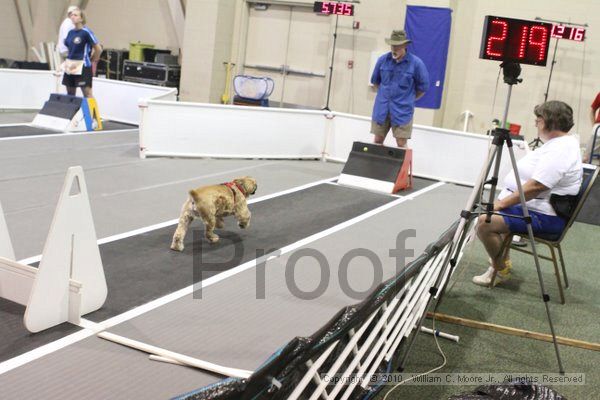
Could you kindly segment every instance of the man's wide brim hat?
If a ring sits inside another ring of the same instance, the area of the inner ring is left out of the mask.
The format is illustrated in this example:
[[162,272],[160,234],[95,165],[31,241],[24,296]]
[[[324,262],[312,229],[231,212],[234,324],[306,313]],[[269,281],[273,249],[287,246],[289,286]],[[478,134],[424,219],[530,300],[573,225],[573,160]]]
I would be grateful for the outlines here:
[[390,37],[385,39],[385,42],[390,45],[402,45],[407,44],[412,42],[411,40],[407,38],[406,33],[404,30],[395,30],[391,33]]

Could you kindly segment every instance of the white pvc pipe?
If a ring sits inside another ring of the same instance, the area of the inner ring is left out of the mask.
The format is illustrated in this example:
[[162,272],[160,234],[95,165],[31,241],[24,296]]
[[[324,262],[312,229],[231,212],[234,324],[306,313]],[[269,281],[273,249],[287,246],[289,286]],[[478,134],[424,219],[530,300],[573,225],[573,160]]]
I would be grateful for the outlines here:
[[187,365],[175,360],[168,358],[152,354],[148,356],[150,360],[162,362],[176,365],[183,366],[187,366]]
[[[322,383],[322,379],[320,377],[318,373],[314,373],[312,378],[314,383],[315,382],[318,386],[319,385]],[[329,399],[329,396],[326,390],[323,390],[323,393],[321,393],[321,397],[326,400]],[[310,360],[309,360],[304,364],[310,368],[313,364],[314,363]]]
[[473,115],[469,110],[465,110],[467,111],[463,112],[464,117],[463,132],[468,132],[468,128],[469,120]]
[[304,389],[313,378],[313,375],[318,371],[320,367],[327,359],[331,353],[335,348],[339,341],[336,341],[328,347],[323,353],[309,368],[307,372],[297,385],[292,393],[288,396],[287,400],[295,400],[299,398],[302,393]]
[[420,331],[430,334],[453,341],[458,343],[460,338],[456,335],[453,335],[442,332],[436,329],[435,332],[432,329],[422,326]]
[[251,371],[233,368],[225,367],[205,361],[197,359],[178,353],[170,351],[154,346],[118,335],[110,333],[105,331],[98,333],[97,337],[152,354],[167,358],[176,361],[185,365],[213,372],[230,377],[243,378],[247,378],[251,376],[253,372]]
[[[407,306],[403,311],[403,315],[401,319],[401,323],[396,325],[394,320],[386,330],[382,336],[380,336],[367,360],[369,361],[365,364],[370,365],[370,368],[366,374],[366,379],[361,386],[366,387],[368,384],[368,378],[373,375],[375,370],[385,355],[385,353],[390,344],[393,340],[394,334],[401,326],[406,326],[406,323],[410,317],[411,310],[413,311],[418,300],[427,285],[431,280],[432,273],[433,269],[424,268],[424,271],[427,271],[425,278],[424,285],[415,286],[417,289]],[[378,351],[381,353],[375,358],[375,362],[371,363],[373,359]],[[390,336],[390,329],[395,325],[397,326],[392,330]]]
[[[390,338],[390,340],[384,348],[384,353],[388,353],[385,356],[386,360],[390,360],[409,328],[411,329],[414,325],[414,317],[412,322],[411,320],[409,325],[405,323],[402,327],[398,326]],[[422,297],[424,289],[428,287],[434,283],[437,276],[439,272],[439,266],[432,262],[430,265],[430,272],[434,273],[427,278],[429,279],[419,291],[418,298]],[[429,292],[425,292],[425,296],[428,300],[430,296]],[[416,308],[420,305],[414,303],[411,308]],[[440,252],[444,254],[444,251]],[[435,262],[435,259],[431,260]],[[446,250],[447,253],[447,247]]]
[[[348,355],[351,353],[359,339],[360,339],[379,311],[377,310],[366,320],[356,334],[350,340],[342,352],[327,372],[327,376],[334,376],[342,365]],[[309,400],[316,400],[327,385],[329,383],[324,381],[315,390]],[[344,384],[343,379],[338,382],[329,395],[334,399],[336,395]],[[343,377],[344,378],[350,374],[345,373]]]

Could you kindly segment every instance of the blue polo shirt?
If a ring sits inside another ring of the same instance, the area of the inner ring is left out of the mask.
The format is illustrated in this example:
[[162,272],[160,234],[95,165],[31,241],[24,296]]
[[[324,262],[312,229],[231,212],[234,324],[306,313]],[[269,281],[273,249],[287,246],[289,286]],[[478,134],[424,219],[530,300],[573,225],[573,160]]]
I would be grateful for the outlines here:
[[413,119],[416,91],[426,92],[429,87],[429,74],[424,64],[420,58],[407,52],[400,62],[396,62],[392,57],[392,53],[388,52],[378,59],[371,78],[371,83],[379,86],[373,109],[372,120],[383,125],[389,113],[393,126],[405,125]]
[[90,56],[93,45],[97,44],[98,40],[90,29],[84,26],[81,30],[74,29],[70,30],[64,41],[65,46],[67,46],[68,50],[67,58],[73,60],[84,60],[84,66],[89,68],[92,64],[91,63]]

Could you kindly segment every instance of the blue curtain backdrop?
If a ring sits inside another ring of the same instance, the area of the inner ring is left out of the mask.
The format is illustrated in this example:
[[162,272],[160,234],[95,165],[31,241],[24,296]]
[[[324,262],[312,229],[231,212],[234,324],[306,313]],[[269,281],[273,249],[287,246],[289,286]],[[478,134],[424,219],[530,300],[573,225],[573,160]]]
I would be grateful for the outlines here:
[[405,28],[408,37],[413,42],[408,46],[408,50],[422,59],[428,70],[430,78],[430,88],[422,98],[416,103],[417,107],[439,109],[441,105],[450,35],[452,9],[422,6],[407,6]]

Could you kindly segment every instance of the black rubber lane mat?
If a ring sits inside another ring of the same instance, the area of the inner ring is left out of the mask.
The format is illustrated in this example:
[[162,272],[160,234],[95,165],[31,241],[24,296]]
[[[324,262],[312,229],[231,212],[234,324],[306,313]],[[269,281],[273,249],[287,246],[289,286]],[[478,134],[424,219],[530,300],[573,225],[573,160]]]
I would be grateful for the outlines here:
[[412,182],[412,187],[408,189],[402,190],[394,194],[404,196],[410,195],[415,192],[423,189],[438,182],[438,181],[430,179],[415,177],[413,177]]
[[[184,251],[180,253],[169,249],[175,225],[159,229],[101,245],[100,249],[109,291],[108,298],[103,308],[83,318],[99,322],[232,268],[257,257],[257,252],[280,248],[322,231],[395,200],[397,197],[331,184],[322,184],[300,191],[251,204],[252,219],[250,229],[240,230],[232,216],[225,219],[225,228],[216,231],[222,238],[218,244],[210,245],[204,237],[202,221],[194,221],[186,238]],[[25,307],[4,299],[0,299],[0,363],[76,332],[82,329],[68,322],[36,334],[28,332],[23,323]],[[434,181],[416,178],[411,192],[435,183]],[[409,194],[405,191],[398,194]]]
[[[44,135],[61,134],[67,133],[52,130],[34,127],[26,125],[16,125],[12,126],[0,126],[0,138],[21,137]],[[79,132],[82,133],[87,133],[94,134],[108,131],[119,130],[126,130],[137,129],[139,126],[129,124],[111,121],[103,121],[103,131],[85,132]]]
[[38,128],[26,125],[16,125],[14,126],[4,126],[0,127],[0,138],[18,137],[33,136],[41,135],[58,134],[63,133],[55,131],[46,129]]
[[66,336],[82,329],[69,323],[64,323],[60,325],[38,333],[32,334],[24,327],[23,318],[26,307],[2,298],[0,298],[0,362],[2,362]]
[[120,130],[127,130],[138,129],[138,126],[136,125],[119,122],[111,121],[103,121],[103,131]]
[[101,309],[84,317],[93,321],[99,322],[124,312],[258,257],[257,252],[280,248],[317,233],[397,199],[392,196],[329,184],[322,184],[307,189],[255,203],[249,206],[252,213],[251,227],[245,230],[239,229],[233,216],[226,218],[225,229],[215,231],[222,238],[218,244],[209,244],[204,237],[202,221],[194,221],[186,238],[184,252],[169,250],[175,225],[104,244],[100,248],[109,292],[107,301]]

